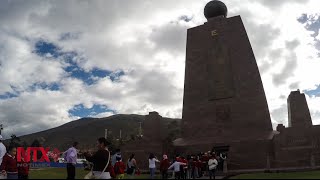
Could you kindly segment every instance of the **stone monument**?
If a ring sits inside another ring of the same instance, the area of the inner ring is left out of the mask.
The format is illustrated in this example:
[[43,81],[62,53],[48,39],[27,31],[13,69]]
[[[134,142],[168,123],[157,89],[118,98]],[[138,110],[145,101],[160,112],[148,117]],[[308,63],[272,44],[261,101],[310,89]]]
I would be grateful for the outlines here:
[[292,91],[288,97],[287,101],[288,111],[288,128],[286,128],[281,124],[278,125],[277,129],[280,133],[274,136],[273,141],[273,146],[274,148],[272,154],[273,163],[272,164],[274,168],[291,167],[309,167],[313,168],[320,165],[320,148],[320,125],[313,126],[308,106],[306,101],[305,94],[300,92],[300,90]]
[[[213,147],[226,146],[230,147],[224,150],[228,152],[228,169],[233,169],[256,167],[266,167],[268,145],[265,141],[271,139],[273,132],[267,103],[261,79],[255,58],[244,26],[240,16],[227,18],[227,8],[225,4],[216,0],[208,3],[204,9],[204,14],[207,19],[206,23],[197,27],[188,29],[187,34],[185,77],[182,120],[182,138],[175,140],[174,143],[178,151],[187,153],[190,152],[211,150]],[[248,155],[245,151],[251,151],[250,153],[256,157],[252,162],[248,162]],[[258,148],[252,153],[252,147]]]
[[[184,155],[210,151],[227,156],[223,164],[223,173],[234,172],[271,171],[303,169],[315,169],[320,167],[320,125],[313,126],[305,95],[298,90],[290,93],[288,100],[288,128],[281,124],[273,131],[267,103],[261,79],[255,58],[250,43],[240,16],[227,18],[227,8],[224,3],[216,0],[210,2],[204,7],[204,14],[208,21],[204,24],[187,30],[187,42],[183,106],[181,130],[183,135],[174,141],[175,152]],[[148,168],[147,159],[150,152],[155,153],[158,157],[163,153],[167,153],[164,139],[167,135],[166,129],[162,123],[162,117],[156,112],[150,112],[143,123],[144,136],[140,139],[128,144],[123,147],[124,156],[128,157],[132,152],[137,155],[136,159],[140,161],[141,167]],[[170,153],[171,157],[176,154]]]
[[288,104],[288,123],[289,127],[308,127],[312,126],[312,122],[311,117],[307,103],[305,96],[303,93],[300,93],[300,90],[296,90],[298,91],[292,91],[289,96],[287,100]]

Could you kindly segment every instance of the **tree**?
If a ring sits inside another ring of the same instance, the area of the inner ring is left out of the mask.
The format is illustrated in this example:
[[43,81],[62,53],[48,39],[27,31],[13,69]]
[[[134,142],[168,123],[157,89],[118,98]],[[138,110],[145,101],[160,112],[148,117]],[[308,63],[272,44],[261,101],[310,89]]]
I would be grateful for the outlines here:
[[165,153],[173,154],[174,152],[174,150],[173,141],[179,137],[181,133],[180,131],[179,124],[177,121],[173,121],[169,123],[167,127],[169,133],[168,134],[166,138],[164,139],[163,144],[163,149],[167,152]]
[[28,146],[27,142],[25,141],[23,141],[22,146],[22,147],[27,148]]
[[40,143],[39,140],[36,139],[32,142],[31,147],[40,147]]
[[18,137],[14,134],[12,134],[11,137],[10,141],[10,145],[8,146],[19,147],[20,145],[19,141],[20,143],[20,138]]

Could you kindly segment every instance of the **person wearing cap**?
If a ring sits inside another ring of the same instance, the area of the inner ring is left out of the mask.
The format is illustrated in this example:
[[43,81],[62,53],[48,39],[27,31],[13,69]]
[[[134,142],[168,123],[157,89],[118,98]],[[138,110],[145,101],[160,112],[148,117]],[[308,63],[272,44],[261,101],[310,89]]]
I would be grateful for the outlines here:
[[160,163],[160,171],[162,175],[162,179],[168,179],[168,169],[170,166],[170,160],[169,162],[168,157],[167,155],[163,155],[163,159]]
[[2,142],[3,138],[0,134],[0,166],[3,160],[4,155],[5,157],[6,152],[6,148],[4,144]]

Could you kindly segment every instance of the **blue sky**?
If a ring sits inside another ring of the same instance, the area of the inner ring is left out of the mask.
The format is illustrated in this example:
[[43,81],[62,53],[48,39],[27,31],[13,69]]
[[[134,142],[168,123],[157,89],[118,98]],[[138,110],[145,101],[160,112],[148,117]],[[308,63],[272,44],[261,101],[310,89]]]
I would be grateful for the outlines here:
[[92,105],[94,106],[90,108],[86,108],[81,104],[82,105],[77,105],[72,109],[68,112],[74,116],[83,117],[92,117],[97,115],[101,113],[109,112],[113,112],[111,113],[116,114],[116,112],[112,110],[111,110],[106,107],[102,105]]
[[[82,81],[87,85],[91,85],[97,82],[100,78],[104,78],[109,77],[113,81],[118,80],[125,73],[122,71],[112,72],[112,71],[95,68],[87,71],[79,66],[73,59],[77,56],[77,52],[64,52],[57,46],[51,42],[47,42],[43,40],[39,40],[39,41],[35,43],[35,49],[34,53],[40,56],[46,57],[47,56],[51,57],[59,61],[64,61],[68,64],[63,68],[67,74],[67,76],[78,79]],[[68,111],[71,116],[80,117],[92,117],[97,115],[101,113],[109,112],[116,113],[116,111],[108,108],[101,104],[95,104],[90,108],[85,108],[83,104],[79,104],[74,106],[73,108]],[[44,89],[52,91],[59,91],[60,87],[59,83],[45,84],[47,83],[38,83],[31,86],[30,89],[34,90],[37,89]],[[71,39],[69,38],[73,36],[69,33],[65,33],[60,40]],[[7,93],[7,98],[11,97],[11,93]]]
[[320,85],[317,85],[317,88],[312,90],[306,90],[304,93],[310,96],[320,96]]
[[6,99],[16,97],[18,97],[18,95],[7,92],[4,94],[0,95],[0,99]]

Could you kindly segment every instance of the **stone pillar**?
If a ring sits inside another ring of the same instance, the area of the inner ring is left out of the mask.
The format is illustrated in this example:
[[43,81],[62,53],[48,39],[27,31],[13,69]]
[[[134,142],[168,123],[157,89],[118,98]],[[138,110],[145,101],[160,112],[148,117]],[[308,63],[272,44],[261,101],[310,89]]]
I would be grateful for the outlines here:
[[316,165],[315,164],[315,159],[314,154],[311,154],[311,162],[310,160],[311,164],[311,168],[314,169],[315,169]]
[[310,113],[306,99],[306,98],[304,93],[300,93],[300,90],[296,90],[298,91],[292,91],[289,96],[287,100],[288,104],[288,123],[289,127],[297,127],[301,128],[308,127],[312,126],[312,122]]
[[223,173],[227,174],[226,173],[228,172],[227,165],[227,160],[224,160],[223,163]]
[[270,157],[271,156],[267,155],[267,160],[266,169],[269,170],[270,170],[271,167],[270,162]]

